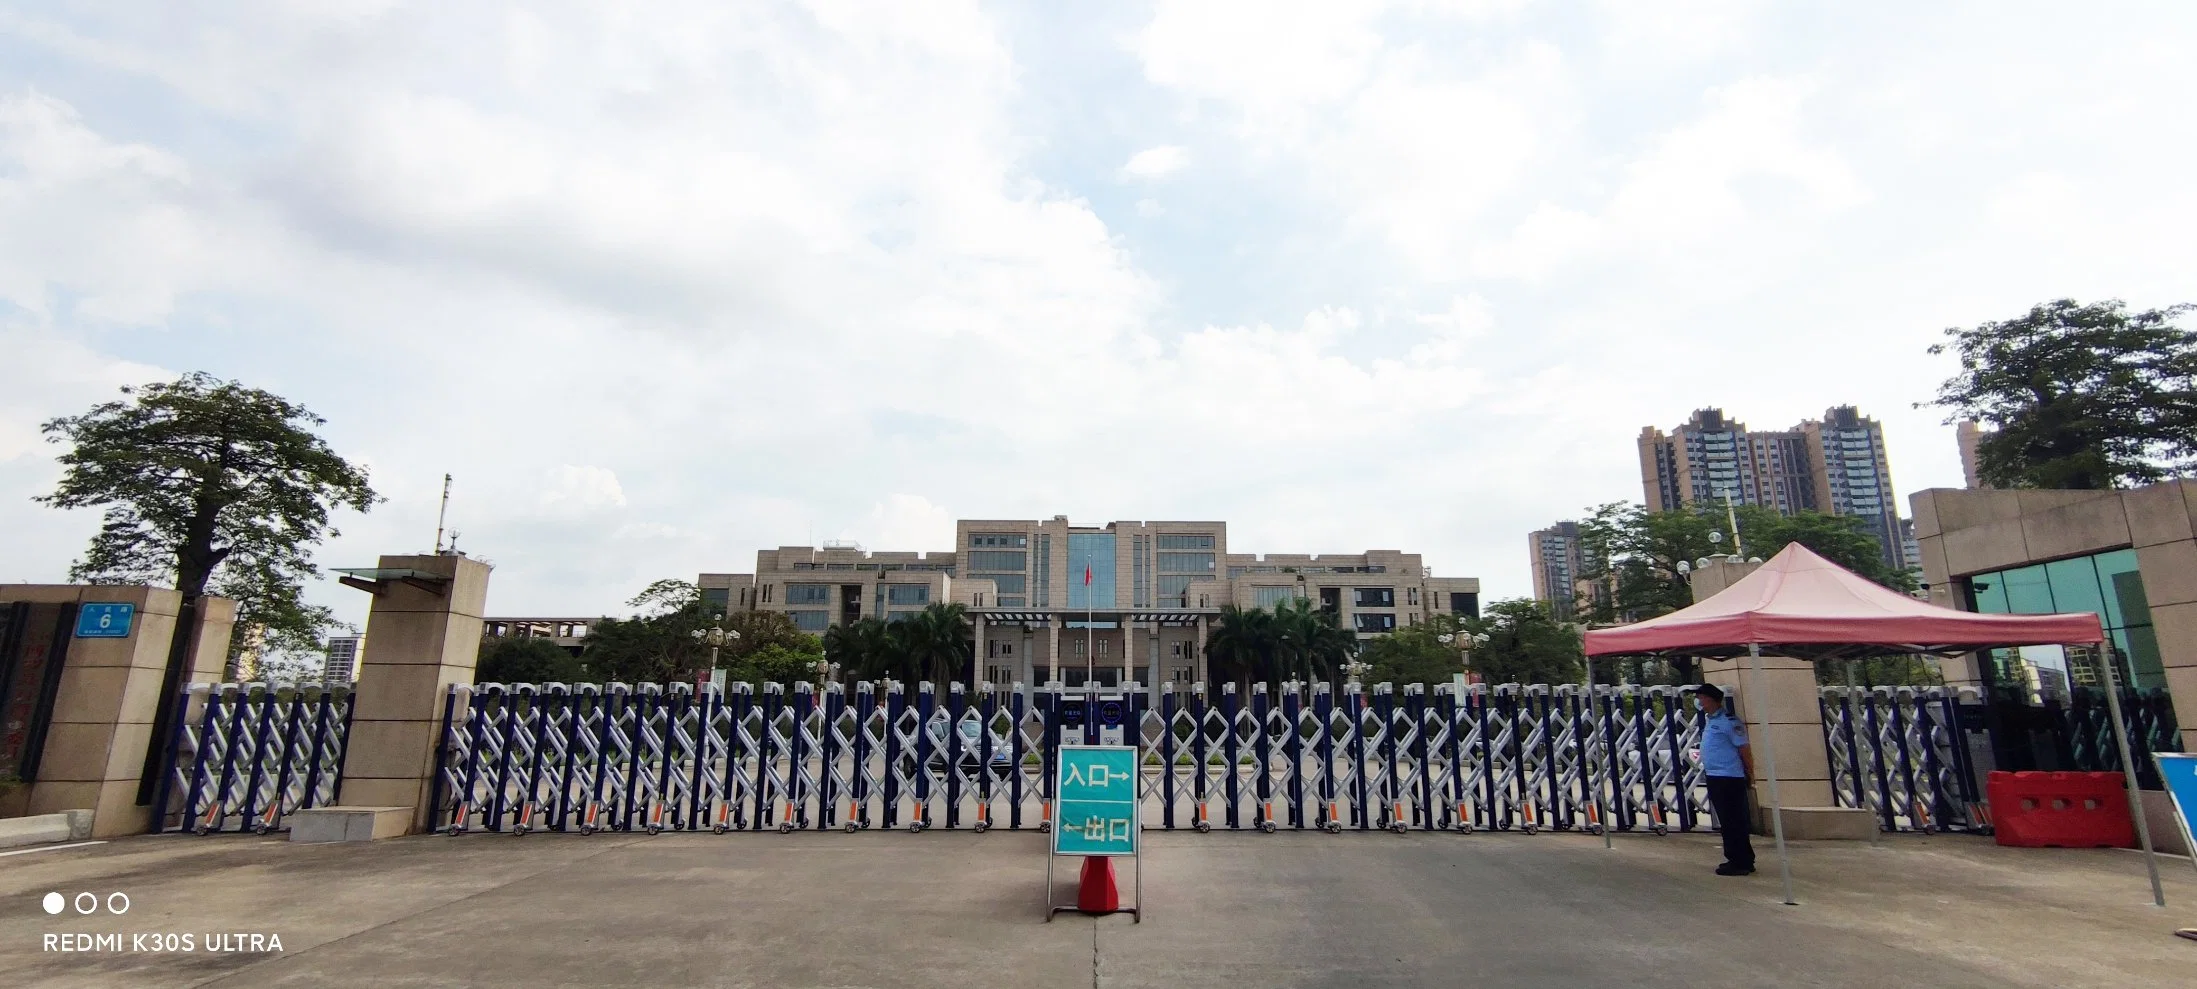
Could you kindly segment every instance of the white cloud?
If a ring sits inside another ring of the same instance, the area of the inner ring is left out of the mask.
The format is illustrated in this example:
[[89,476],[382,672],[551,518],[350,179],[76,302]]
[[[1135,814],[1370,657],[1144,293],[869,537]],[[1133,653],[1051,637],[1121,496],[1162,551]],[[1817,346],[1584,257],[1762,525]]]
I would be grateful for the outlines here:
[[1163,145],[1144,149],[1132,156],[1124,165],[1122,170],[1126,176],[1141,179],[1154,179],[1166,177],[1182,169],[1188,162],[1188,153],[1184,147],[1172,145]]
[[[746,568],[755,549],[840,533],[884,549],[942,549],[954,517],[1219,517],[1256,551],[1416,548],[1443,573],[1483,575],[1496,596],[1525,588],[1518,533],[1592,502],[1637,495],[1632,435],[1712,402],[1753,422],[1784,423],[1849,400],[1888,421],[1903,490],[1958,477],[1949,433],[1911,405],[1946,369],[1920,355],[1939,327],[2010,315],[2047,294],[2178,302],[2197,254],[2184,235],[2197,205],[2177,169],[2197,138],[2154,124],[2197,96],[2170,43],[2194,15],[2166,6],[2139,18],[1863,3],[1813,22],[1758,4],[1619,5],[1590,20],[1520,2],[1162,2],[1144,12],[1063,7],[995,21],[981,5],[860,2],[484,8],[379,0],[336,7],[265,0],[218,11],[87,5],[0,14],[0,42],[36,57],[0,61],[0,529],[17,533],[0,579],[57,579],[97,520],[32,506],[56,473],[36,424],[110,397],[114,386],[204,367],[306,401],[390,498],[321,554],[331,566],[427,547],[443,473],[457,475],[450,522],[498,566],[492,609],[598,613],[657,577]],[[2097,154],[2096,133],[2141,131],[2137,152]],[[332,586],[324,600],[355,616],[363,604]]]
[[627,501],[615,473],[602,467],[566,464],[545,472],[539,501],[543,510],[557,514],[584,513],[607,508],[624,507]]

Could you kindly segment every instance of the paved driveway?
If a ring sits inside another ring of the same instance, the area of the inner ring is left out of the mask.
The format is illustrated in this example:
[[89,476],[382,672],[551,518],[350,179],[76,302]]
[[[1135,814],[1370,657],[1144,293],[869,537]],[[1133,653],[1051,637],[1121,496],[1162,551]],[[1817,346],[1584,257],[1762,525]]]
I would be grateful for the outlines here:
[[[924,987],[1467,986],[2190,986],[2197,944],[2169,936],[2172,927],[2197,925],[2197,876],[2186,859],[2166,859],[2171,910],[2151,908],[2139,856],[2117,851],[2016,852],[1959,836],[1796,846],[1801,907],[1780,905],[1774,873],[1738,880],[1713,876],[1714,842],[1706,837],[1622,838],[1613,853],[1583,835],[1147,834],[1147,922],[1064,914],[1048,925],[1042,909],[1043,839],[1033,833],[421,837],[363,845],[303,846],[250,837],[150,837],[0,860],[0,981],[23,986],[832,986]],[[47,915],[45,893],[122,892],[132,899],[127,915]],[[282,952],[206,951],[209,935],[279,935]],[[117,934],[120,950],[47,951],[47,935]],[[192,952],[131,951],[135,935],[193,933]]]

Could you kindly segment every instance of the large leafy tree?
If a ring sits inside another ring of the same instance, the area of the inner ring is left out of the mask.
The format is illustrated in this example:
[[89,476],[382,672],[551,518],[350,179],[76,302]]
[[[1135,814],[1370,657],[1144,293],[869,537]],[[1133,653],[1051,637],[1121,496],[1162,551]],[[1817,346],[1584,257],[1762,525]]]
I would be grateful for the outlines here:
[[565,648],[546,638],[526,637],[504,637],[483,645],[475,669],[475,682],[515,683],[584,682],[588,679],[578,658]]
[[710,665],[710,647],[694,635],[718,623],[717,616],[705,614],[698,587],[686,581],[667,579],[654,582],[627,602],[637,613],[629,619],[604,618],[591,626],[581,658],[589,674],[599,680],[633,682],[687,681]]
[[[1762,506],[1697,506],[1662,512],[1648,512],[1640,504],[1620,502],[1596,507],[1580,525],[1585,562],[1581,575],[1591,588],[1575,608],[1579,617],[1593,625],[1644,620],[1684,608],[1694,602],[1686,569],[1703,557],[1742,549],[1748,557],[1769,557],[1795,541],[1861,575],[1898,591],[1912,591],[1917,585],[1911,571],[1893,569],[1883,559],[1880,543],[1860,518],[1804,511],[1785,516]],[[1730,531],[1733,519],[1739,523],[1736,544]]]
[[2190,304],[2131,313],[2120,299],[2086,304],[2062,299],[2037,305],[2019,318],[1945,330],[1948,341],[1931,346],[1929,353],[1955,352],[1961,370],[1942,384],[1932,405],[1951,410],[1949,421],[1974,418],[1996,429],[1977,446],[1981,479],[1999,487],[2102,489],[2153,482],[2197,466],[2197,333],[2173,325]]
[[1466,631],[1485,638],[1471,648],[1469,664],[1488,683],[1578,683],[1583,677],[1584,652],[1579,628],[1557,620],[1547,603],[1530,599],[1513,599],[1491,602],[1481,617],[1464,621]]
[[241,634],[232,637],[233,651],[253,646],[276,651],[310,651],[337,624],[329,610],[303,601],[303,584],[319,575],[310,553],[321,540],[338,534],[330,517],[340,507],[365,512],[378,500],[365,469],[342,458],[315,432],[326,421],[279,395],[195,372],[170,382],[122,388],[123,399],[98,405],[81,415],[55,418],[41,427],[49,441],[69,446],[58,459],[65,471],[54,491],[35,500],[56,508],[102,509],[102,526],[69,574],[72,580],[107,583],[172,583],[189,601],[211,592],[236,600]]
[[[1399,629],[1392,633],[1376,637],[1366,643],[1359,657],[1368,667],[1361,677],[1367,683],[1420,684],[1450,683],[1455,675],[1465,670],[1463,645],[1456,640],[1457,635],[1466,631],[1464,618],[1438,613],[1422,624]],[[1452,637],[1450,642],[1441,641],[1444,635]]]

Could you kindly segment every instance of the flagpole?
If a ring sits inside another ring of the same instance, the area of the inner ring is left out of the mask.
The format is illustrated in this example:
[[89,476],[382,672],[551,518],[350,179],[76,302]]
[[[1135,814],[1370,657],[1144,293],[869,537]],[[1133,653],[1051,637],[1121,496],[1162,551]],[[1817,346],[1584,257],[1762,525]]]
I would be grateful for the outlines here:
[[1087,687],[1093,682],[1095,666],[1095,605],[1091,590],[1093,577],[1092,566],[1087,562],[1086,571],[1084,575],[1084,585],[1086,592],[1087,615],[1086,630],[1087,637],[1086,650],[1086,674],[1085,683]]

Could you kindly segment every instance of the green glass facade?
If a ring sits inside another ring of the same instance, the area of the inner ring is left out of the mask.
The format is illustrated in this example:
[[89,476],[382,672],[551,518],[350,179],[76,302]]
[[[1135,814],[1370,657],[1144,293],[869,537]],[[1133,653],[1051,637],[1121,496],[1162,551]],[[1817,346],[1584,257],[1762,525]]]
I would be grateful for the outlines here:
[[[2162,665],[2135,550],[2119,550],[1976,575],[1965,579],[1976,612],[2003,614],[2037,614],[2089,612],[2099,615],[2120,660],[2118,669],[2132,686],[2142,689],[2166,687]],[[2014,669],[2015,657],[2007,650],[1993,652],[1995,684],[2012,687],[2019,678]],[[2079,657],[2067,670],[2072,686],[2104,686]]]

